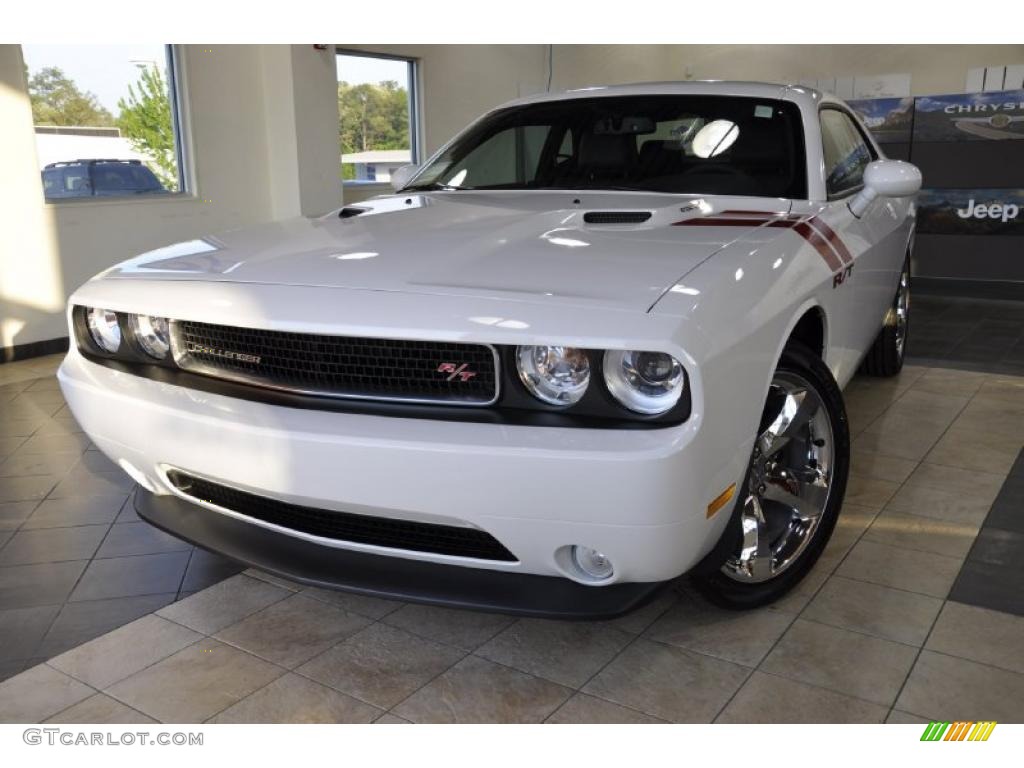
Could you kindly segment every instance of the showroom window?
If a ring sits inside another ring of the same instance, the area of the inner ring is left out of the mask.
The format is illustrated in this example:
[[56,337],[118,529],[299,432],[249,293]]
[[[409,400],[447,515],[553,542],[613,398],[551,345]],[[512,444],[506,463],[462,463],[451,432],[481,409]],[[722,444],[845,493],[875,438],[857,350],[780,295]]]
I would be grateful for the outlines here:
[[48,202],[86,199],[169,195],[185,191],[179,126],[174,53],[170,45],[22,45],[28,89],[32,110],[38,159],[45,196]]
[[860,188],[863,183],[863,174],[866,167],[873,159],[873,153],[849,114],[837,109],[822,109],[820,113],[826,180],[826,192],[830,198],[842,197]]
[[340,173],[344,185],[353,186],[388,183],[394,170],[404,165],[418,162],[416,98],[416,64],[414,60],[373,54],[338,51],[337,58],[340,163]]

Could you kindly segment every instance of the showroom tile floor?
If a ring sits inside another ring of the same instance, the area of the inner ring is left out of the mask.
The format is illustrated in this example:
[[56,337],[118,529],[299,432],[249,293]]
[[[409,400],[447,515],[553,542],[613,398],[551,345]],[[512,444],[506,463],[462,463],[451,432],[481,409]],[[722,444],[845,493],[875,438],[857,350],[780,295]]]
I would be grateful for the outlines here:
[[[21,644],[17,660],[30,668],[0,684],[0,721],[111,722],[283,722],[292,720],[346,722],[618,722],[797,721],[918,722],[930,719],[1024,721],[1024,624],[1019,542],[1024,514],[1024,378],[910,365],[897,380],[856,379],[845,392],[855,440],[850,488],[835,535],[813,572],[794,592],[770,608],[748,613],[723,612],[697,597],[684,579],[640,611],[606,623],[568,623],[430,608],[302,587],[250,570],[185,597],[188,568],[175,542],[117,527],[135,524],[123,507],[129,490],[76,432],[52,385],[52,359],[0,366],[0,535],[0,650]],[[69,608],[127,598],[118,630],[51,650],[44,641]],[[38,538],[38,532],[93,527],[104,529]],[[129,561],[138,557],[171,558],[137,569]],[[128,596],[114,593],[137,580],[144,591]],[[69,506],[82,498],[107,498],[110,504]],[[47,552],[46,562],[24,563],[35,552]]]

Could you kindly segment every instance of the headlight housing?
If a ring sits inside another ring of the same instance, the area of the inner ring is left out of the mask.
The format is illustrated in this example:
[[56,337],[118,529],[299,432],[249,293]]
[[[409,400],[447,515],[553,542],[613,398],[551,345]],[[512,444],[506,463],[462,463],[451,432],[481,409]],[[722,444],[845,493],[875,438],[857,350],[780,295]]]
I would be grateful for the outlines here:
[[530,393],[543,402],[558,406],[567,406],[577,403],[586,392],[590,379],[590,362],[585,351],[577,348],[558,346],[518,346],[514,354],[520,378]]
[[101,349],[110,353],[115,353],[121,348],[122,336],[119,320],[117,313],[111,310],[99,308],[89,308],[85,314],[90,335],[94,343]]
[[144,352],[154,358],[161,360],[167,356],[170,346],[168,322],[166,318],[144,315],[132,314],[129,321],[134,338]]
[[649,415],[665,413],[676,405],[684,391],[686,379],[682,364],[671,355],[661,352],[629,350],[610,350],[605,353],[604,364],[604,378],[609,391],[623,406],[634,412]]

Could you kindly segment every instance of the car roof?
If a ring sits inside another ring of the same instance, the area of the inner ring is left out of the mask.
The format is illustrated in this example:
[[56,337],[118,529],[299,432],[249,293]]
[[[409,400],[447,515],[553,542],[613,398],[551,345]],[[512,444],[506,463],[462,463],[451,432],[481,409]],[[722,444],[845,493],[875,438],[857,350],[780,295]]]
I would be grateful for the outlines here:
[[775,99],[783,99],[795,102],[808,109],[816,108],[821,102],[839,102],[834,96],[803,85],[742,81],[705,80],[701,81],[670,81],[648,82],[603,86],[593,86],[531,95],[513,100],[501,105],[498,109],[529,104],[586,98],[640,95],[717,95]]

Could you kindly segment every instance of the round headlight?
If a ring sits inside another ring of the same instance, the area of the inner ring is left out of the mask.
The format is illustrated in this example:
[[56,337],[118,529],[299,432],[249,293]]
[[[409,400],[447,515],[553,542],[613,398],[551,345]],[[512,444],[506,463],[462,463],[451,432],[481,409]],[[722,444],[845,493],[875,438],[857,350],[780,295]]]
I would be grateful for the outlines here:
[[605,353],[604,368],[605,380],[609,390],[622,405],[635,412],[651,415],[663,413],[669,410],[678,402],[685,385],[685,376],[681,363],[669,354],[659,352],[611,350]]
[[113,311],[99,308],[89,308],[87,312],[87,324],[93,341],[102,349],[110,353],[116,353],[120,347],[122,336],[117,314]]
[[519,346],[516,351],[517,365],[520,377],[527,389],[541,401],[554,405],[566,406],[576,403],[583,397],[590,380],[590,366],[586,353],[581,349],[558,346]]
[[158,359],[163,359],[169,351],[169,338],[168,323],[165,318],[134,314],[130,316],[131,327],[136,340],[144,351],[149,355]]

